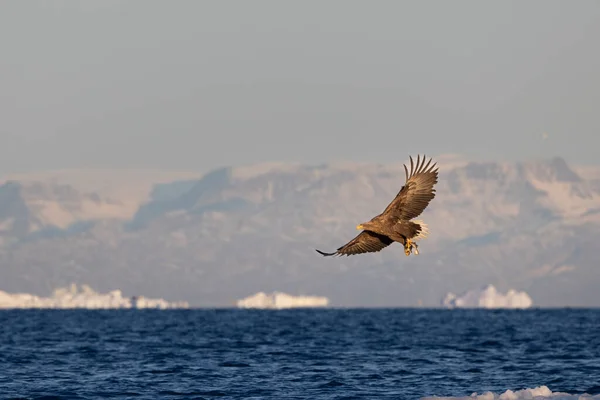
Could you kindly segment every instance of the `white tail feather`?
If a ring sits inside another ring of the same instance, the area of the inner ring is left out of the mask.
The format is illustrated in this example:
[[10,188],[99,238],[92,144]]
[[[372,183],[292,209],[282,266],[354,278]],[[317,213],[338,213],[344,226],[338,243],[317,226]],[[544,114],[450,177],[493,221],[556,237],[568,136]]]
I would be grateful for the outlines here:
[[415,236],[413,240],[421,240],[427,238],[429,231],[427,224],[426,224],[421,220],[413,220],[410,222],[413,222],[420,225],[421,229],[419,233]]

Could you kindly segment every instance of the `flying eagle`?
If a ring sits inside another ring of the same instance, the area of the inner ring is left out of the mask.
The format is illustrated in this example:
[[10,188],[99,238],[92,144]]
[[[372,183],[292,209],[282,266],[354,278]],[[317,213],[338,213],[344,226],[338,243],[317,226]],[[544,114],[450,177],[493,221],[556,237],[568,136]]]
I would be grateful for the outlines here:
[[413,219],[420,215],[435,196],[435,191],[433,187],[438,181],[438,168],[435,169],[437,162],[430,166],[432,158],[425,164],[426,158],[418,156],[415,164],[410,156],[410,173],[404,164],[406,182],[392,201],[381,214],[377,215],[368,222],[357,225],[357,230],[364,230],[353,239],[333,253],[326,253],[316,249],[316,251],[324,256],[343,255],[352,255],[371,252],[378,252],[394,242],[403,244],[406,256],[410,255],[414,246],[415,256],[419,254],[416,240],[423,239],[428,235],[427,225],[422,221]]

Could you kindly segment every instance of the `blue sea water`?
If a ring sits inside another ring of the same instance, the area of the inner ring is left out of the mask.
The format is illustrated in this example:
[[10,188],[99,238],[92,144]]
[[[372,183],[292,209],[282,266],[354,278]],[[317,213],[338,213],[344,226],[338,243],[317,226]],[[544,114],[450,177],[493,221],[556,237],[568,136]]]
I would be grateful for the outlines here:
[[394,309],[246,310],[219,310],[18,310],[0,311],[0,398],[55,399],[372,399],[417,399],[427,396],[468,396],[474,392],[502,392],[547,385],[553,392],[600,394],[600,310],[563,309],[559,310],[448,310]]

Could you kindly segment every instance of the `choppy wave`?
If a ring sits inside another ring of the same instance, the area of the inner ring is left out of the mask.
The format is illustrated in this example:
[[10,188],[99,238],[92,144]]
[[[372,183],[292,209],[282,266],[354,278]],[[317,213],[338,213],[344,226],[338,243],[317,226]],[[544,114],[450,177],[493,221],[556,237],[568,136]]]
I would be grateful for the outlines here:
[[546,386],[540,386],[535,388],[529,388],[515,391],[507,390],[500,394],[489,392],[490,391],[480,394],[474,393],[470,396],[458,397],[424,397],[420,400],[547,400],[577,400],[600,399],[600,394],[594,395],[586,394],[572,394],[561,392],[554,392]]
[[[152,310],[0,310],[0,398],[121,399],[193,399],[237,398],[330,400],[337,399],[384,399],[413,400],[443,396],[452,399],[486,400],[541,399],[587,399],[582,394],[600,395],[600,310],[570,309],[548,310],[336,309],[249,310],[233,308],[227,309]],[[529,392],[518,392],[523,388],[534,388]]]

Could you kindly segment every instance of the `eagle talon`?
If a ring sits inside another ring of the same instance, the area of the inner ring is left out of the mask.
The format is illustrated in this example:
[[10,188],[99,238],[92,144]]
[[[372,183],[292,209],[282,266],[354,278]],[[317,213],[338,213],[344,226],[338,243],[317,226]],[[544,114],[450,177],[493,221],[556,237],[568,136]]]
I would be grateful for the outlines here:
[[411,254],[412,249],[415,244],[409,239],[407,239],[405,245],[405,255],[408,256]]
[[405,252],[406,256],[409,256],[414,249],[414,254],[417,255],[419,254],[418,247],[417,243],[412,241],[409,239],[407,239],[404,248],[405,246]]

